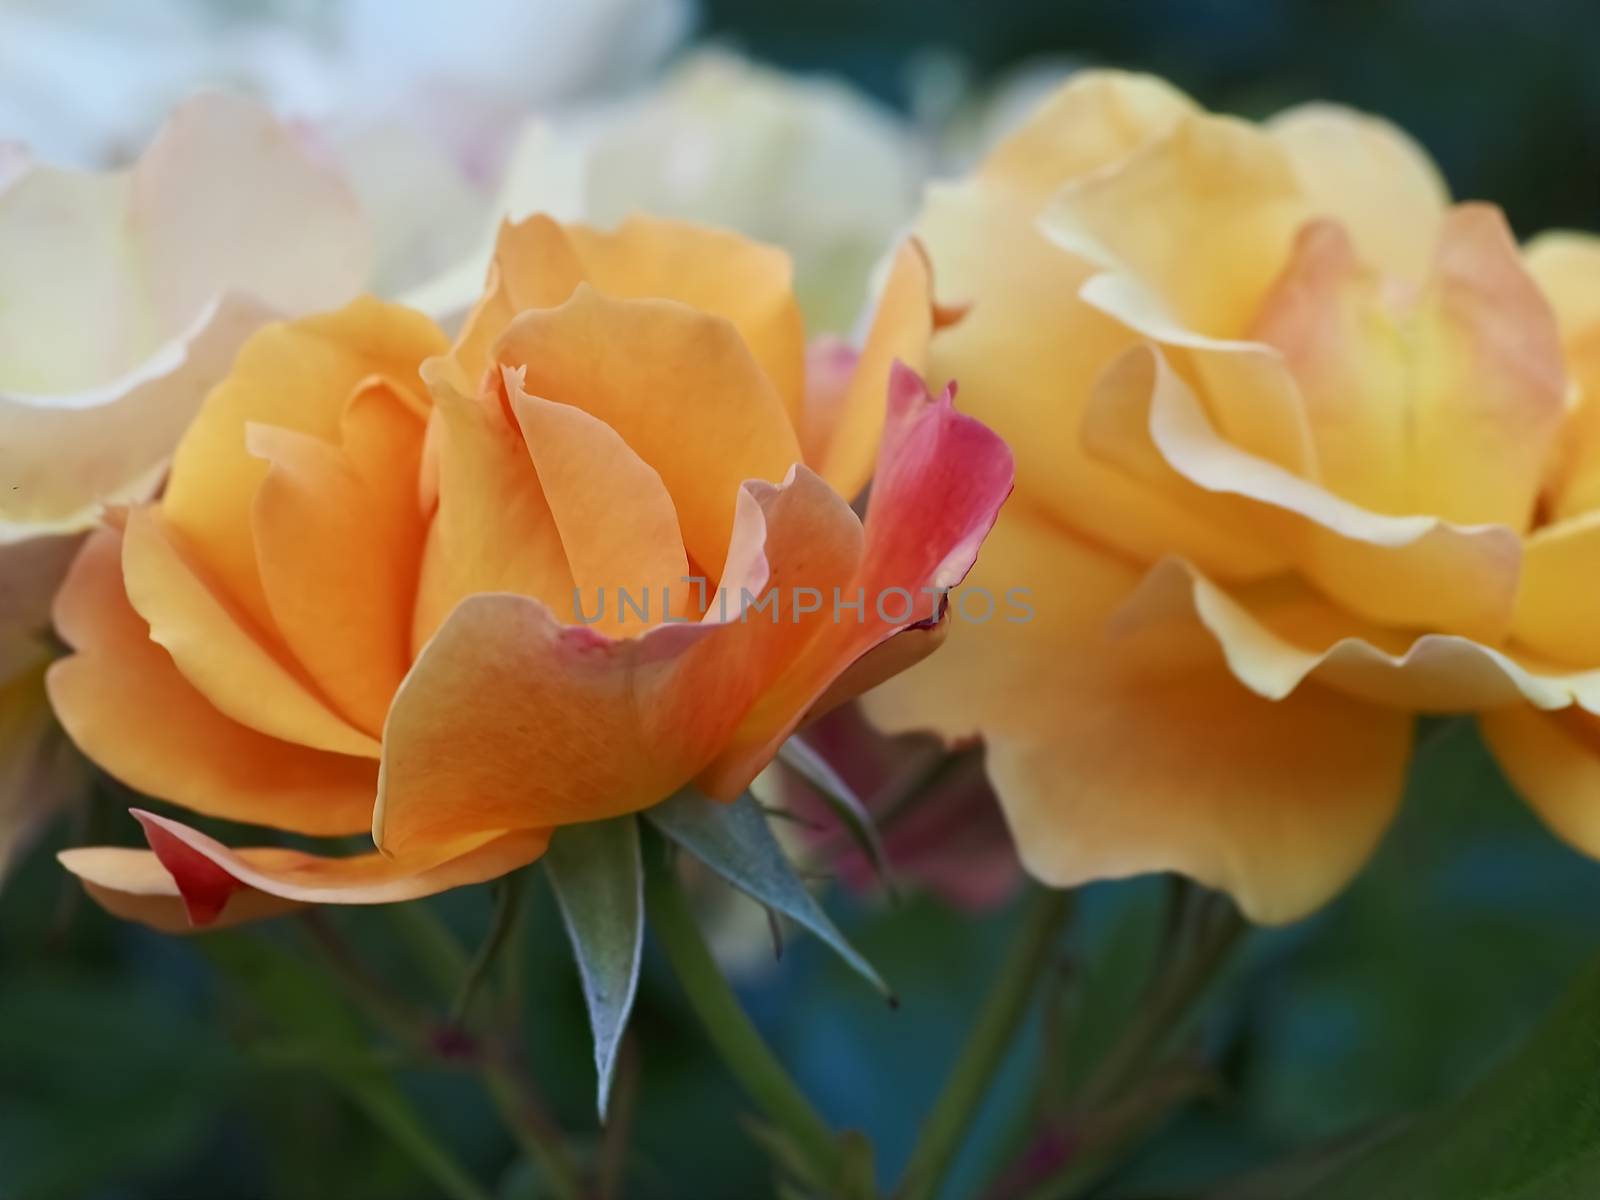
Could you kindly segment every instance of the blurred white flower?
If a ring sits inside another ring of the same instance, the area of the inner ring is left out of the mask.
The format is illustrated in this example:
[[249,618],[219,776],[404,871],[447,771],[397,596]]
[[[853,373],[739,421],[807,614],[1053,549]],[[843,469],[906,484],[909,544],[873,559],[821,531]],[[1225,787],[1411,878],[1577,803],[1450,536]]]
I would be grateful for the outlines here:
[[147,496],[204,392],[225,370],[241,340],[273,311],[303,312],[338,304],[362,287],[371,256],[363,218],[347,185],[263,110],[241,99],[209,95],[184,104],[131,170],[95,173],[24,164],[0,189],[0,469],[0,544],[87,528],[107,504]]
[[99,168],[128,161],[148,141],[173,106],[200,90],[230,90],[255,96],[283,118],[358,128],[395,119],[416,125],[452,148],[466,148],[469,134],[488,133],[492,156],[495,126],[557,101],[613,90],[654,68],[687,32],[691,11],[688,0],[463,0],[445,6],[370,0],[113,0],[7,0],[0,8],[0,138],[24,141],[44,161]]
[[[812,332],[847,330],[863,307],[873,267],[908,223],[924,176],[924,146],[901,119],[844,84],[784,74],[721,51],[701,51],[682,62],[662,83],[610,103],[560,109],[525,128],[512,157],[494,210],[516,219],[537,210],[607,226],[637,210],[725,226],[789,249],[795,260],[797,292]],[[442,291],[428,295],[436,308],[449,291],[474,293],[482,272],[440,284]]]

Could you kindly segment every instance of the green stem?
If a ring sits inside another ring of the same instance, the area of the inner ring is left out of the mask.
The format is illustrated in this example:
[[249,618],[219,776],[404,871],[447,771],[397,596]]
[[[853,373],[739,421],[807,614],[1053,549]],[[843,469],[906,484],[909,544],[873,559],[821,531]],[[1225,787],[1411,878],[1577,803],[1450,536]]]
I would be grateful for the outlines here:
[[525,1082],[508,1057],[490,1053],[481,1065],[480,1073],[487,1091],[506,1128],[513,1136],[523,1153],[539,1170],[550,1195],[556,1200],[582,1200],[584,1193],[579,1183],[577,1170],[566,1151],[559,1130],[551,1125],[531,1096]]
[[[540,1169],[553,1200],[582,1200],[577,1171],[565,1150],[560,1132],[546,1118],[515,1066],[509,1048],[498,1040],[488,1040],[474,1066],[504,1125],[524,1155]],[[388,994],[380,981],[366,970],[352,948],[326,918],[312,909],[301,920],[325,964],[355,1004],[402,1043],[428,1055],[435,1052],[431,1023]],[[408,928],[420,934],[441,983],[459,984],[463,969],[472,977],[466,956],[447,930],[429,915],[426,922],[411,920]],[[489,939],[474,964],[482,973],[493,960],[493,951],[507,935],[510,916],[517,909],[515,893],[506,902],[503,888]],[[387,905],[391,917],[399,918],[416,904]],[[459,965],[454,975],[445,976],[443,968],[452,962]]]
[[898,1194],[906,1200],[926,1200],[934,1196],[1015,1036],[1072,910],[1072,893],[1041,888],[1035,890],[996,982],[941,1093],[924,1124],[922,1134],[910,1158]]
[[467,969],[451,1009],[451,1023],[459,1027],[464,1025],[477,995],[487,979],[516,923],[519,912],[524,872],[516,871],[503,877],[494,885],[495,903],[489,931]]
[[1156,986],[1077,1097],[1076,1107],[1088,1113],[1114,1101],[1143,1076],[1180,1032],[1198,999],[1203,995],[1248,925],[1231,905],[1198,937],[1196,946]]
[[455,995],[469,966],[469,958],[456,937],[440,918],[422,901],[385,905],[384,911],[392,927],[405,942],[441,997],[449,998]]
[[694,920],[670,859],[659,844],[651,855],[646,885],[649,922],[708,1038],[747,1094],[803,1153],[823,1179],[836,1180],[843,1164],[836,1136],[759,1035],[712,956]]

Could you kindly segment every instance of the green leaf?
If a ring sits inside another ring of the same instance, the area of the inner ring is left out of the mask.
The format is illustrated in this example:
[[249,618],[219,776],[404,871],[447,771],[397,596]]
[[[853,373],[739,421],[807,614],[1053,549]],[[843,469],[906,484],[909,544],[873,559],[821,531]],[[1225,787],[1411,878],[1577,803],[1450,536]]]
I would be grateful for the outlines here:
[[1545,1021],[1505,1060],[1455,1101],[1414,1121],[1394,1135],[1357,1154],[1321,1182],[1300,1193],[1297,1200],[1415,1200],[1438,1197],[1453,1200],[1577,1200],[1600,1195],[1600,963],[1589,967]]
[[805,927],[829,945],[853,969],[893,1002],[892,994],[878,973],[847,941],[809,893],[788,862],[757,804],[747,793],[728,805],[710,800],[691,788],[686,788],[644,813],[647,819],[666,837],[693,855],[740,890]]
[[871,814],[853,790],[824,757],[797,736],[791,736],[778,751],[779,760],[815,788],[846,828],[873,866],[879,877],[892,892],[894,887],[886,854]]
[[637,824],[632,815],[608,821],[579,824],[563,828],[555,835],[543,860],[576,957],[593,1033],[598,1081],[597,1103],[600,1120],[604,1121],[618,1053],[637,991],[643,940],[643,873]]

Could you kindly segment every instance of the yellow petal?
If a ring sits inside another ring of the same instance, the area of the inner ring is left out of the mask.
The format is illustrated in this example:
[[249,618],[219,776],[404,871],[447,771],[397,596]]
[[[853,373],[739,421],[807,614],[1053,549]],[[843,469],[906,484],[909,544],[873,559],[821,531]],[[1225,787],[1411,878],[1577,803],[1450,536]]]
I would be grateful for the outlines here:
[[225,717],[180,674],[168,653],[150,639],[148,626],[130,606],[123,589],[121,535],[112,529],[92,534],[57,598],[57,627],[76,653],[52,666],[46,680],[55,711],[74,742],[97,764],[133,789],[213,816],[313,834],[342,835],[367,829],[376,792],[376,763],[371,759],[332,754],[271,738]]
[[1497,209],[1463,205],[1445,216],[1427,284],[1415,301],[1393,299],[1386,282],[1358,262],[1346,236],[1336,225],[1318,222],[1305,227],[1283,276],[1264,305],[1253,334],[1283,352],[1304,394],[1324,484],[1345,499],[1390,515],[1427,514],[1462,524],[1496,523],[1526,529],[1564,411],[1565,389],[1560,341],[1549,306],[1524,270],[1514,241]]
[[1522,652],[1506,651],[1459,636],[1435,634],[1415,636],[1362,623],[1294,580],[1224,590],[1183,564],[1171,560],[1151,571],[1118,618],[1122,629],[1157,628],[1198,618],[1220,644],[1229,666],[1241,682],[1268,700],[1282,700],[1311,679],[1369,702],[1411,711],[1466,712],[1525,702],[1547,710],[1578,704],[1600,711],[1600,670],[1572,671]]
[[1549,497],[1552,518],[1559,519],[1600,508],[1600,238],[1588,234],[1561,232],[1540,235],[1526,248],[1527,269],[1552,306],[1558,322],[1571,380],[1578,390],[1577,407],[1567,417]]
[[1548,713],[1523,704],[1480,714],[1479,725],[1483,738],[1513,786],[1555,834],[1589,857],[1600,858],[1600,719],[1572,708]]
[[1135,557],[1152,560],[1176,547],[1230,576],[1260,568],[1259,554],[1240,560],[1235,537],[1189,515],[1155,491],[1088,454],[1080,442],[1083,415],[1095,383],[1107,364],[1138,341],[1137,333],[1079,300],[1079,292],[1096,267],[1051,245],[1036,229],[1037,204],[1023,193],[981,179],[932,188],[918,232],[933,258],[941,292],[972,307],[960,321],[936,334],[930,352],[930,378],[959,382],[961,407],[1003,436],[1015,454],[1017,496],[1091,537]]
[[1313,102],[1285,110],[1266,124],[1267,132],[1288,151],[1294,170],[1314,215],[1334,219],[1349,232],[1363,261],[1392,276],[1415,281],[1427,274],[1430,248],[1436,240],[1449,196],[1445,181],[1424,150],[1402,130],[1387,121],[1337,105]]
[[1600,582],[1600,512],[1590,512],[1536,529],[1525,543],[1521,574],[1511,633],[1515,643],[1551,660],[1581,667],[1600,663],[1600,625],[1595,608],[1595,599]]
[[1235,680],[1209,636],[1194,622],[1145,631],[1138,637],[1111,637],[1106,625],[1138,580],[1137,570],[1014,504],[1003,513],[968,582],[1000,593],[1022,587],[1032,612],[1028,621],[953,622],[947,643],[927,660],[862,698],[869,717],[890,732],[930,727],[949,739],[984,736],[988,767],[1025,868],[1048,885],[1063,886],[1160,870],[1178,871],[1231,893],[1250,917],[1263,922],[1292,921],[1327,900],[1361,867],[1400,801],[1410,719],[1312,685],[1281,703],[1261,699]]
[[1225,338],[1242,335],[1283,263],[1295,230],[1306,216],[1305,201],[1286,151],[1258,128],[1233,118],[1192,115],[1181,116],[1169,132],[1132,154],[1114,169],[1098,172],[1071,183],[1056,196],[1042,222],[1053,242],[1090,261],[1132,275],[1150,287],[1179,321],[1200,334]]
[[1037,207],[1064,184],[1113,164],[1170,129],[1183,115],[1196,111],[1192,101],[1165,81],[1153,76],[1103,70],[1078,71],[1019,128],[998,144],[981,165],[978,173],[986,181],[1008,188]]
[[[1096,395],[1097,421],[1115,425],[1116,439],[1104,432],[1097,444],[1130,471],[1147,471],[1163,487],[1160,463],[1212,497],[1245,502],[1253,512],[1208,502],[1194,508],[1219,514],[1281,552],[1330,597],[1353,612],[1375,621],[1497,639],[1510,623],[1521,545],[1514,531],[1501,526],[1460,526],[1428,516],[1390,516],[1366,510],[1271,462],[1251,456],[1219,436],[1190,389],[1153,349],[1136,349],[1105,376]],[[1150,445],[1142,449],[1136,439],[1141,428],[1147,431]]]
[[670,301],[613,299],[582,285],[561,308],[530,311],[518,317],[496,347],[496,358],[505,366],[523,369],[526,392],[583,410],[613,428],[635,453],[658,472],[676,507],[688,558],[701,569],[724,561],[740,483],[747,479],[781,480],[801,455],[795,433],[778,395],[731,323]]

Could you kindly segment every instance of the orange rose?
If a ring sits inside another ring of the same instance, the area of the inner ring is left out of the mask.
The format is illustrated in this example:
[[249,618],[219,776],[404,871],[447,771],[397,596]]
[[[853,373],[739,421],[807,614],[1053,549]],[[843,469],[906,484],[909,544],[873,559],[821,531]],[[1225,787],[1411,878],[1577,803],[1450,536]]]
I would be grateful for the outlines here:
[[[425,316],[371,300],[257,333],[184,436],[163,497],[92,536],[57,600],[57,625],[76,653],[51,669],[49,691],[64,725],[88,756],[134,788],[204,814],[319,836],[372,831],[379,853],[339,858],[274,847],[232,849],[171,818],[140,812],[151,851],[83,847],[61,857],[109,910],[168,929],[249,919],[299,903],[397,901],[500,875],[540,856],[554,828],[644,809],[693,781],[716,796],[737,795],[808,712],[819,711],[928,652],[940,635],[933,589],[960,581],[1010,484],[1010,457],[997,439],[893,360],[919,361],[933,321],[927,271],[914,245],[899,252],[860,361],[843,371],[837,347],[811,379],[785,255],[726,233],[641,218],[607,233],[537,217],[503,230],[485,293],[453,347]],[[650,620],[616,608],[590,623],[592,597],[623,593],[658,604]],[[714,600],[717,588],[777,599],[778,619]],[[868,598],[860,611],[790,603],[804,589]],[[864,525],[848,505],[877,459],[876,484]],[[886,617],[871,598],[900,587],[917,602]]]

